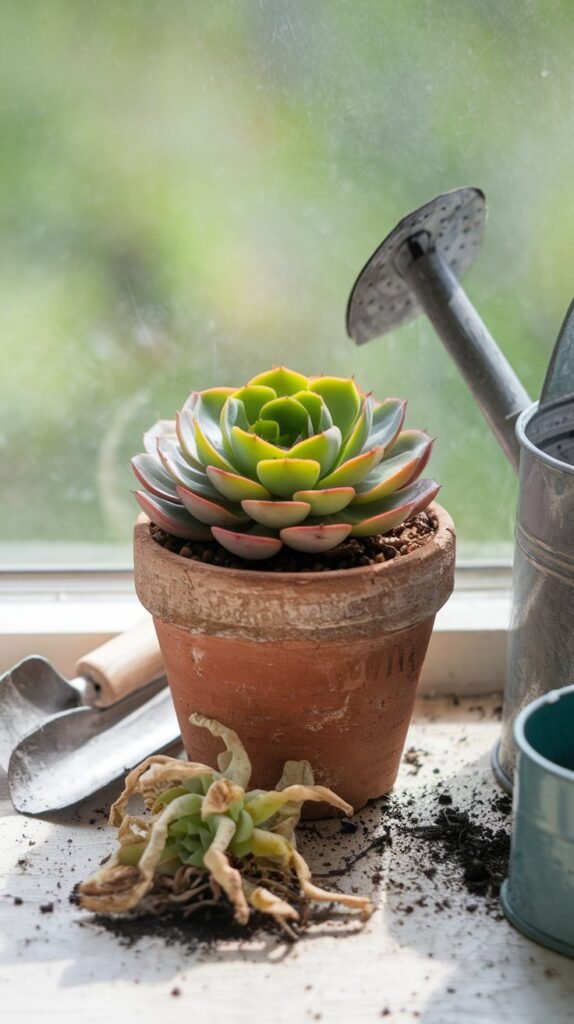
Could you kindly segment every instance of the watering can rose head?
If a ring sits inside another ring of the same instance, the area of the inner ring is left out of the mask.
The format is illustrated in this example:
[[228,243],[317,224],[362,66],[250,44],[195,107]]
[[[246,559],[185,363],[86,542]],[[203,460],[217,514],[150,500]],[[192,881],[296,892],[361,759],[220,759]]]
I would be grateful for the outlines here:
[[430,456],[433,440],[421,430],[402,430],[406,401],[392,398],[379,402],[370,394],[363,394],[352,379],[325,376],[310,378],[281,366],[259,375],[240,388],[218,387],[191,394],[175,421],[160,420],[144,437],[146,452],[132,459],[133,471],[144,489],[134,492],[140,506],[155,524],[176,537],[196,541],[216,541],[238,557],[254,560],[272,557],[284,546],[303,552],[322,552],[335,547],[349,536],[366,537],[388,531],[429,505],[440,488],[434,480],[418,479]]

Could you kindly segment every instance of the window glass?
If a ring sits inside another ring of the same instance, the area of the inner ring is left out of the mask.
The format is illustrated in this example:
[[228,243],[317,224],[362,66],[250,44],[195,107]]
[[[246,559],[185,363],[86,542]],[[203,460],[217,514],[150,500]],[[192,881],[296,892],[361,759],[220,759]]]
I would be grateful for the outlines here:
[[0,435],[2,487],[0,561],[14,565],[127,563],[131,528],[137,510],[128,458],[141,447],[141,433],[156,417],[171,417],[192,388],[237,383],[279,361],[310,373],[354,374],[363,388],[409,398],[408,425],[424,427],[437,437],[431,473],[443,483],[442,500],[456,519],[462,556],[492,560],[510,554],[516,478],[429,324],[423,318],[359,349],[345,335],[346,300],[359,268],[401,216],[439,192],[464,184],[480,185],[487,193],[490,215],[483,249],[466,282],[469,294],[534,398],[538,394],[554,339],[573,292],[574,189],[573,20],[569,2],[433,0],[252,0],[122,2],[6,0],[0,13],[1,246],[0,251]]

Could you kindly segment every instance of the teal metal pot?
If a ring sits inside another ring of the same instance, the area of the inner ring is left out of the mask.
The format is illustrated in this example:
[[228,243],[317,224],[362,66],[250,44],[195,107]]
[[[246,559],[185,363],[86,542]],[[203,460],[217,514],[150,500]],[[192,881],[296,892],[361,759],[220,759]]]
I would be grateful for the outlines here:
[[502,907],[507,917],[516,928],[538,943],[574,958],[574,685],[548,692],[525,707],[515,720],[514,734],[518,755],[514,792],[514,821],[509,876],[501,890]]

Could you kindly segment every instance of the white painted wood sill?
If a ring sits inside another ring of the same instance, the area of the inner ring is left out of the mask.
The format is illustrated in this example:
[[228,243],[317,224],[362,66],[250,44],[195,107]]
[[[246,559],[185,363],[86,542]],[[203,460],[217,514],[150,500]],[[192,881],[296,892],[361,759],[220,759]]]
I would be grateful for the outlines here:
[[[327,929],[313,931],[293,949],[280,938],[265,937],[191,952],[147,938],[130,949],[120,947],[116,939],[88,922],[89,917],[68,902],[72,885],[91,873],[113,844],[113,830],[96,827],[104,820],[96,809],[108,804],[114,793],[98,794],[77,812],[42,820],[13,815],[0,778],[0,856],[2,937],[0,941],[0,1018],[8,1023],[51,1024],[80,1020],[85,1024],[109,1024],[134,1019],[140,1024],[205,1022],[291,1024],[364,1024],[387,1020],[392,1024],[541,1024],[564,1024],[574,1019],[574,962],[535,945],[515,931],[496,910],[488,912],[480,899],[469,896],[455,867],[437,862],[434,879],[423,874],[417,840],[398,837],[380,852],[371,850],[344,877],[333,879],[342,887],[372,894],[379,908],[363,929],[351,923],[349,936],[340,917]],[[472,809],[472,816],[498,827],[509,820],[490,809],[497,791],[488,766],[489,751],[499,731],[495,700],[463,699],[457,705],[444,699],[420,701],[406,742],[422,751],[420,772],[403,763],[396,789],[402,800],[412,799],[421,823],[434,820],[439,793],[449,791],[458,807]],[[355,818],[371,832],[342,837],[339,822],[319,824],[319,839],[303,835],[301,844],[317,876],[360,852],[385,824],[383,805],[377,801]],[[53,902],[53,913],[40,912],[44,903]]]
[[[125,950],[111,936],[85,923],[88,918],[67,901],[72,885],[90,873],[113,844],[113,831],[101,828],[103,817],[93,809],[108,806],[118,788],[93,797],[78,811],[41,820],[14,815],[8,800],[5,777],[0,776],[0,914],[3,926],[0,941],[0,1020],[50,1024],[79,1019],[88,1024],[133,1019],[145,1024],[168,1018],[171,1024],[192,1020],[246,1024],[262,1019],[277,1024],[312,1021],[352,1024],[383,1019],[403,1024],[460,1024],[467,1019],[479,1024],[551,1021],[560,1024],[574,1020],[574,964],[520,937],[501,916],[479,909],[468,914],[469,895],[443,866],[432,880],[421,874],[415,848],[400,842],[365,856],[339,884],[371,893],[379,908],[367,926],[343,939],[341,921],[325,934],[310,934],[293,949],[272,937],[190,953],[151,939]],[[438,617],[422,680],[422,693],[406,744],[423,751],[419,774],[403,763],[396,792],[414,799],[422,822],[433,820],[442,784],[461,807],[471,809],[478,793],[483,818],[497,792],[489,767],[489,754],[500,728],[495,710],[500,698],[465,697],[502,690],[510,603],[508,570],[458,573],[456,592]],[[3,670],[32,651],[50,657],[64,674],[72,672],[74,660],[94,645],[135,623],[141,615],[128,573],[5,575],[0,584],[0,666]],[[315,872],[361,850],[363,829],[341,842],[338,823],[322,823],[318,841],[303,837],[303,845]],[[384,825],[379,802],[359,814],[359,822],[377,830]],[[42,914],[40,906],[53,901],[53,913]],[[448,910],[436,911],[446,894]],[[456,701],[434,696],[456,693]]]

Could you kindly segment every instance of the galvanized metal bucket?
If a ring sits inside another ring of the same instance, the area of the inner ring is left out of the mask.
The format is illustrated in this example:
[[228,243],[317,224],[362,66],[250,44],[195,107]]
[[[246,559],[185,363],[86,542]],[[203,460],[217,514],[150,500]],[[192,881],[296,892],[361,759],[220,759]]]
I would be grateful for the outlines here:
[[522,710],[515,722],[515,738],[518,750],[514,804],[514,822],[509,877],[502,886],[501,897],[503,910],[512,924],[532,940],[574,958],[574,685],[545,694]]
[[501,739],[493,751],[493,768],[500,785],[511,791],[515,760],[513,724],[518,712],[533,700],[552,689],[570,684],[574,678],[574,460],[570,461],[574,444],[574,402],[564,401],[540,409],[537,402],[523,412],[517,422],[516,431],[521,450],[513,581],[513,601]]

